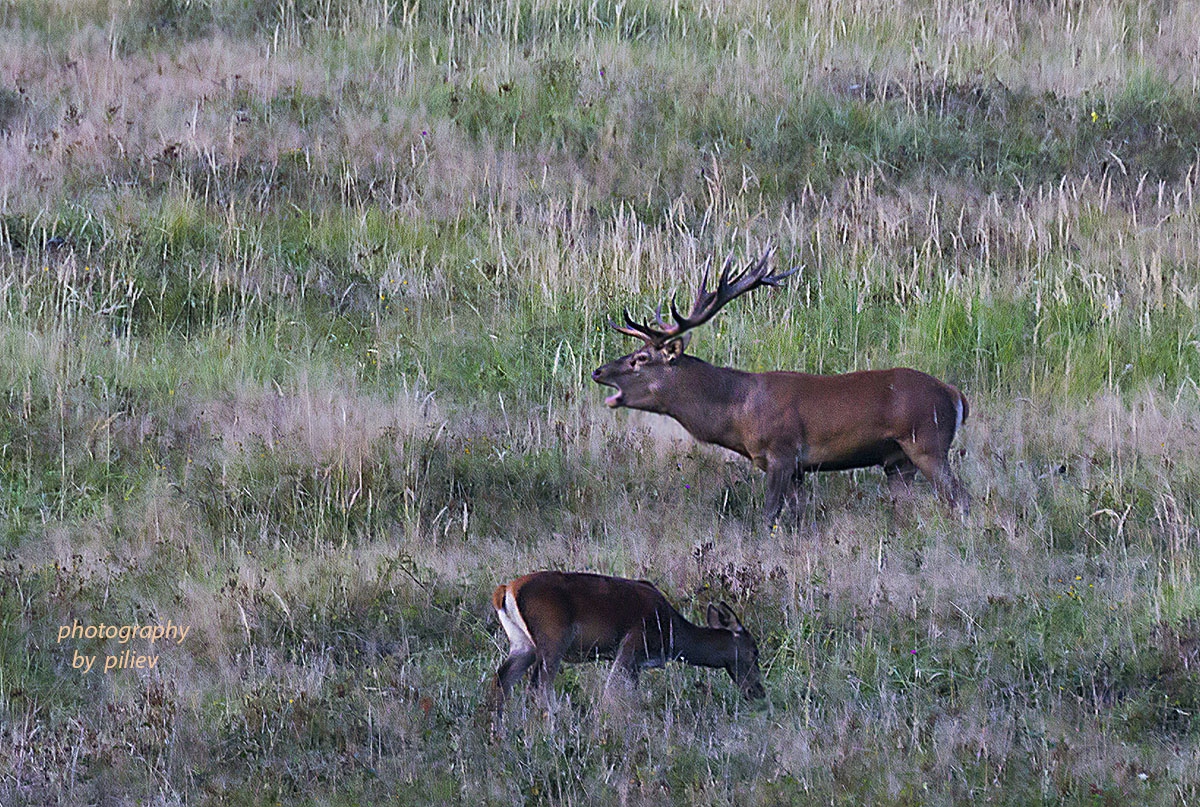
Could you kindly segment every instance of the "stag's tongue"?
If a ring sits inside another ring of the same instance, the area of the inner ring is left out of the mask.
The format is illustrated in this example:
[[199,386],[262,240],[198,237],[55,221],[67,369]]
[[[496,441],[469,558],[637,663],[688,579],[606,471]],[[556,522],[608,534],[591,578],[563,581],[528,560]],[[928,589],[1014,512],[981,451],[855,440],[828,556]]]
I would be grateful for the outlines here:
[[622,391],[618,390],[617,392],[605,399],[605,403],[608,407],[613,408],[619,407],[621,405]]

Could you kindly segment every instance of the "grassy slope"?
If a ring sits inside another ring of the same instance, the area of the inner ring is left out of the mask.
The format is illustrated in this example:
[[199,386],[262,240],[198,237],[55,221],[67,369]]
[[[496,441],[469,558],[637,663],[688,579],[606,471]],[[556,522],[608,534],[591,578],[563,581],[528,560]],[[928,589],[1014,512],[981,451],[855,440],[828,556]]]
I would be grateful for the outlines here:
[[[0,388],[9,391],[0,414],[0,802],[152,802],[639,803],[1090,803],[1199,801],[1200,319],[1197,62],[1187,5],[1043,6],[754,2],[212,3],[0,3]],[[955,460],[975,499],[965,525],[922,499],[907,523],[894,524],[878,472],[813,479],[815,527],[799,534],[756,531],[762,479],[743,464],[687,441],[659,419],[604,410],[589,371],[627,347],[606,319],[691,289],[709,256],[754,255],[768,243],[804,271],[779,291],[738,302],[693,342],[698,356],[753,369],[833,371],[912,364],[960,385],[973,405]],[[747,709],[724,676],[678,667],[647,676],[635,702],[602,704],[603,668],[567,669],[552,713],[522,707],[500,741],[483,711],[483,686],[505,652],[487,602],[496,581],[537,567],[582,568],[652,579],[688,614],[717,596],[734,603],[763,644],[769,702]],[[72,671],[73,651],[104,653],[103,644],[54,642],[59,624],[175,621],[193,629],[153,673]]]

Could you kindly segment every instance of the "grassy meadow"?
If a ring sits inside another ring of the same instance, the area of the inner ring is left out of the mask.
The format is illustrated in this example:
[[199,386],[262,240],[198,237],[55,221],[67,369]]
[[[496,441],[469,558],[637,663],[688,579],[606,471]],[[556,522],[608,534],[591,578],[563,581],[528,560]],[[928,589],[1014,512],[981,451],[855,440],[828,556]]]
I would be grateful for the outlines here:
[[[1200,804],[1200,33],[1195,2],[876,2],[760,0],[0,0],[0,804],[434,805]],[[606,325],[624,306],[640,318],[674,293],[686,300],[708,261],[756,256],[771,245],[776,268],[804,267],[781,287],[741,298],[695,336],[689,351],[718,365],[833,373],[906,364],[959,386],[972,410],[950,456],[973,499],[969,518],[947,512],[922,479],[909,513],[896,517],[880,470],[813,476],[803,528],[762,529],[763,476],[738,457],[697,444],[665,418],[606,408],[590,371],[634,346]],[[632,697],[605,697],[606,665],[566,666],[549,710],[519,690],[500,728],[486,712],[485,689],[508,647],[488,601],[496,583],[544,567],[649,578],[692,620],[714,599],[727,600],[759,640],[767,700],[745,703],[725,674],[676,665],[646,674]],[[174,644],[58,638],[61,626],[172,623],[190,632]],[[155,668],[80,671],[74,659],[124,652],[159,656]]]

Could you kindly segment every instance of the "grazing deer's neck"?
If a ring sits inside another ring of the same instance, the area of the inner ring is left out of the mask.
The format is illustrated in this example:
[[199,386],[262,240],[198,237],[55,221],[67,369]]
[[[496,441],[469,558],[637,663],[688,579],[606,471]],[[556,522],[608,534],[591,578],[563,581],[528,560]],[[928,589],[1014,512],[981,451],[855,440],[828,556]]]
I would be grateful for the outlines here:
[[667,646],[664,650],[669,658],[678,659],[693,665],[708,667],[723,667],[727,665],[732,646],[730,631],[724,629],[703,627],[689,622],[679,614],[675,614],[671,621],[671,632],[665,637]]

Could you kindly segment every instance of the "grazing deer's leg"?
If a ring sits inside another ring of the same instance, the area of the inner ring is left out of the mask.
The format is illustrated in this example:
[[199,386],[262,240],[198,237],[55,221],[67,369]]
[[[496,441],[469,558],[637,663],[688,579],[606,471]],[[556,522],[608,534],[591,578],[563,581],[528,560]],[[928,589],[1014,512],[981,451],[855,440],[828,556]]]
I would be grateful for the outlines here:
[[547,625],[543,633],[535,630],[535,641],[538,651],[538,661],[533,674],[533,679],[544,698],[549,699],[553,693],[553,684],[562,660],[574,638],[574,631],[569,625]]
[[497,670],[492,697],[493,706],[500,707],[509,694],[513,686],[537,660],[536,651],[532,648],[526,648],[509,655]]
[[639,630],[633,630],[628,633],[621,642],[615,657],[613,665],[606,683],[606,688],[610,688],[615,683],[619,681],[631,690],[636,688],[638,682],[640,670],[640,661],[644,650],[645,638],[643,633]]
[[493,706],[499,709],[515,684],[537,661],[537,650],[516,601],[515,589],[507,585],[500,585],[493,591],[492,602],[500,622],[510,643],[509,655],[497,670],[490,698]]

